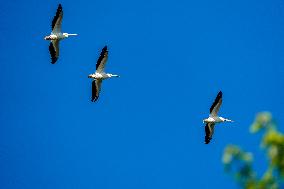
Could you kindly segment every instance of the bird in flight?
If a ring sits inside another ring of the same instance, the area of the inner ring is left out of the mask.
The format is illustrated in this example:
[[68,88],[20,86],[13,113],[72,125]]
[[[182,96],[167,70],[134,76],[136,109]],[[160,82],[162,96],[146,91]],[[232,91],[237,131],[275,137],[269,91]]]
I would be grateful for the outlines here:
[[205,130],[205,144],[208,144],[212,138],[214,131],[214,127],[216,123],[227,122],[233,122],[233,121],[219,116],[217,115],[219,110],[222,103],[222,91],[219,91],[219,92],[212,105],[210,109],[210,114],[208,118],[203,120],[203,123],[206,123]]
[[51,62],[52,64],[56,63],[57,60],[59,56],[59,44],[60,40],[64,39],[70,36],[74,36],[78,34],[74,34],[62,33],[61,30],[61,26],[63,15],[62,5],[60,4],[59,3],[56,13],[52,21],[51,27],[52,25],[52,31],[50,35],[44,37],[46,38],[43,39],[51,41],[49,46],[49,50],[51,58]]
[[104,70],[104,68],[108,58],[108,53],[107,46],[105,46],[102,50],[100,55],[97,61],[96,66],[96,72],[92,74],[88,75],[88,78],[92,78],[93,79],[92,84],[92,92],[91,101],[94,102],[98,99],[101,87],[101,84],[103,80],[108,78],[115,77],[119,77],[118,75],[114,75],[109,73],[105,73]]

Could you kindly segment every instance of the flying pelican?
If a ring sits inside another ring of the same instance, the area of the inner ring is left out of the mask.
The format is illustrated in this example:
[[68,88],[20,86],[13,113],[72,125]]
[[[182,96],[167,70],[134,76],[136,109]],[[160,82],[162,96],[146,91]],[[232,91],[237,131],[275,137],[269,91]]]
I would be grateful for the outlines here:
[[233,121],[219,116],[217,115],[219,110],[222,103],[222,93],[220,90],[212,105],[210,109],[210,113],[209,118],[203,120],[203,123],[206,123],[205,130],[205,144],[208,144],[212,138],[214,131],[214,127],[216,123],[226,122],[233,122]]
[[52,30],[51,34],[47,36],[43,39],[48,40],[50,40],[51,41],[49,47],[49,49],[51,57],[51,62],[52,64],[56,63],[57,60],[59,56],[59,44],[60,40],[61,40],[68,37],[69,36],[74,36],[78,34],[74,34],[62,33],[61,30],[61,24],[63,16],[62,4],[59,4],[57,9],[56,14],[53,19],[52,24]]
[[104,68],[108,58],[108,53],[107,46],[105,46],[102,50],[100,54],[100,56],[97,62],[96,67],[96,72],[92,74],[88,75],[88,78],[92,78],[93,79],[92,86],[92,94],[91,101],[94,102],[98,99],[102,81],[105,79],[113,77],[120,77],[117,75],[115,75],[107,73],[104,72]]

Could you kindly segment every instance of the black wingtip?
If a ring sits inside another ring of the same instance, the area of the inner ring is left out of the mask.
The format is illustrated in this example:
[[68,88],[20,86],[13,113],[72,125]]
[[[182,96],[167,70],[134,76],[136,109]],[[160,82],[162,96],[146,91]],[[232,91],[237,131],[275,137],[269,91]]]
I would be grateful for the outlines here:
[[54,64],[56,63],[57,59],[58,58],[51,58],[51,63]]
[[98,99],[98,97],[92,97],[91,101],[94,102],[96,102]]
[[62,6],[63,5],[59,4],[55,15],[52,21],[52,25],[51,23],[52,31],[54,27],[56,23],[56,22],[63,10],[62,11]]
[[213,137],[209,135],[211,135],[210,132],[211,132],[209,126],[208,122],[205,127],[205,144],[209,144],[212,138]]
[[102,50],[103,51],[107,51],[107,45],[105,45]]
[[211,137],[207,137],[206,135],[205,140],[204,144],[205,142],[205,144],[209,144],[212,138]]
[[52,42],[50,42],[49,48],[51,59],[51,63],[54,64],[55,64],[58,58],[56,56],[56,52],[53,46]]
[[62,11],[62,4],[59,3],[58,6],[57,11],[59,11],[57,12]]
[[101,62],[107,53],[108,53],[107,46],[104,46],[102,50],[101,51],[100,55],[97,61],[96,68],[97,70],[99,66],[101,63]]
[[222,97],[222,91],[219,91],[211,107],[210,108],[210,114],[214,108]]
[[99,96],[96,95],[97,91],[96,84],[96,80],[93,80],[92,83],[92,93],[91,100],[92,102],[96,102],[97,101]]

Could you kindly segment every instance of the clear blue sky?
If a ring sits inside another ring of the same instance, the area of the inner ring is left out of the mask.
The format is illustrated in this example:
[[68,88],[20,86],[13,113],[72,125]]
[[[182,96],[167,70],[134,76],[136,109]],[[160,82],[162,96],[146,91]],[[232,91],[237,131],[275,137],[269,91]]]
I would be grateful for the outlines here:
[[[153,1],[148,0],[62,1],[13,0],[15,1],[1,1],[0,12],[0,85],[1,89],[0,124],[0,188],[5,189],[63,189],[94,189],[177,189],[200,188],[204,189],[221,188],[238,188],[233,179],[224,173],[221,158],[224,147],[228,144],[239,144],[246,150],[256,153],[254,166],[261,172],[265,167],[265,158],[259,148],[260,135],[254,136],[248,133],[248,129],[258,111],[271,111],[280,125],[284,125],[283,97],[284,93],[284,2],[280,0],[268,1],[264,0],[214,1],[161,0]],[[51,65],[48,49],[49,42],[42,40],[51,30],[50,25],[58,4],[62,3],[64,14],[62,26],[63,32],[76,33],[80,35],[61,42],[61,53],[57,64]],[[95,103],[90,102],[91,88],[91,80],[86,77],[95,70],[95,63],[104,44],[109,46],[109,60],[105,71],[122,76],[108,80],[103,83],[100,99]],[[210,145],[204,145],[204,129],[202,120],[208,116],[210,106],[219,90],[223,91],[223,103],[220,114],[235,121],[235,123],[218,125],[213,139]]]

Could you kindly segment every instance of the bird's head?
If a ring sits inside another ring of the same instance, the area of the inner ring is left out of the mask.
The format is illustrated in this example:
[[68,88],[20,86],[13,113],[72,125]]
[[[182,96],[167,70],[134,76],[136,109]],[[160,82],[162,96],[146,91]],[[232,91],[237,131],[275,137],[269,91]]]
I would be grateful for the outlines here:
[[218,117],[222,120],[220,121],[227,122],[234,122],[231,120],[226,118],[220,117]]
[[79,34],[75,34],[63,33],[63,36],[66,38],[70,36],[75,36]]
[[68,33],[63,33],[63,36],[66,38],[69,36]]
[[225,119],[223,120],[226,122],[235,122],[233,120]]
[[109,78],[110,77],[121,77],[119,75],[109,74],[107,74]]
[[112,77],[121,77],[118,75],[112,75]]
[[93,78],[93,74],[89,74],[88,77],[89,78]]

